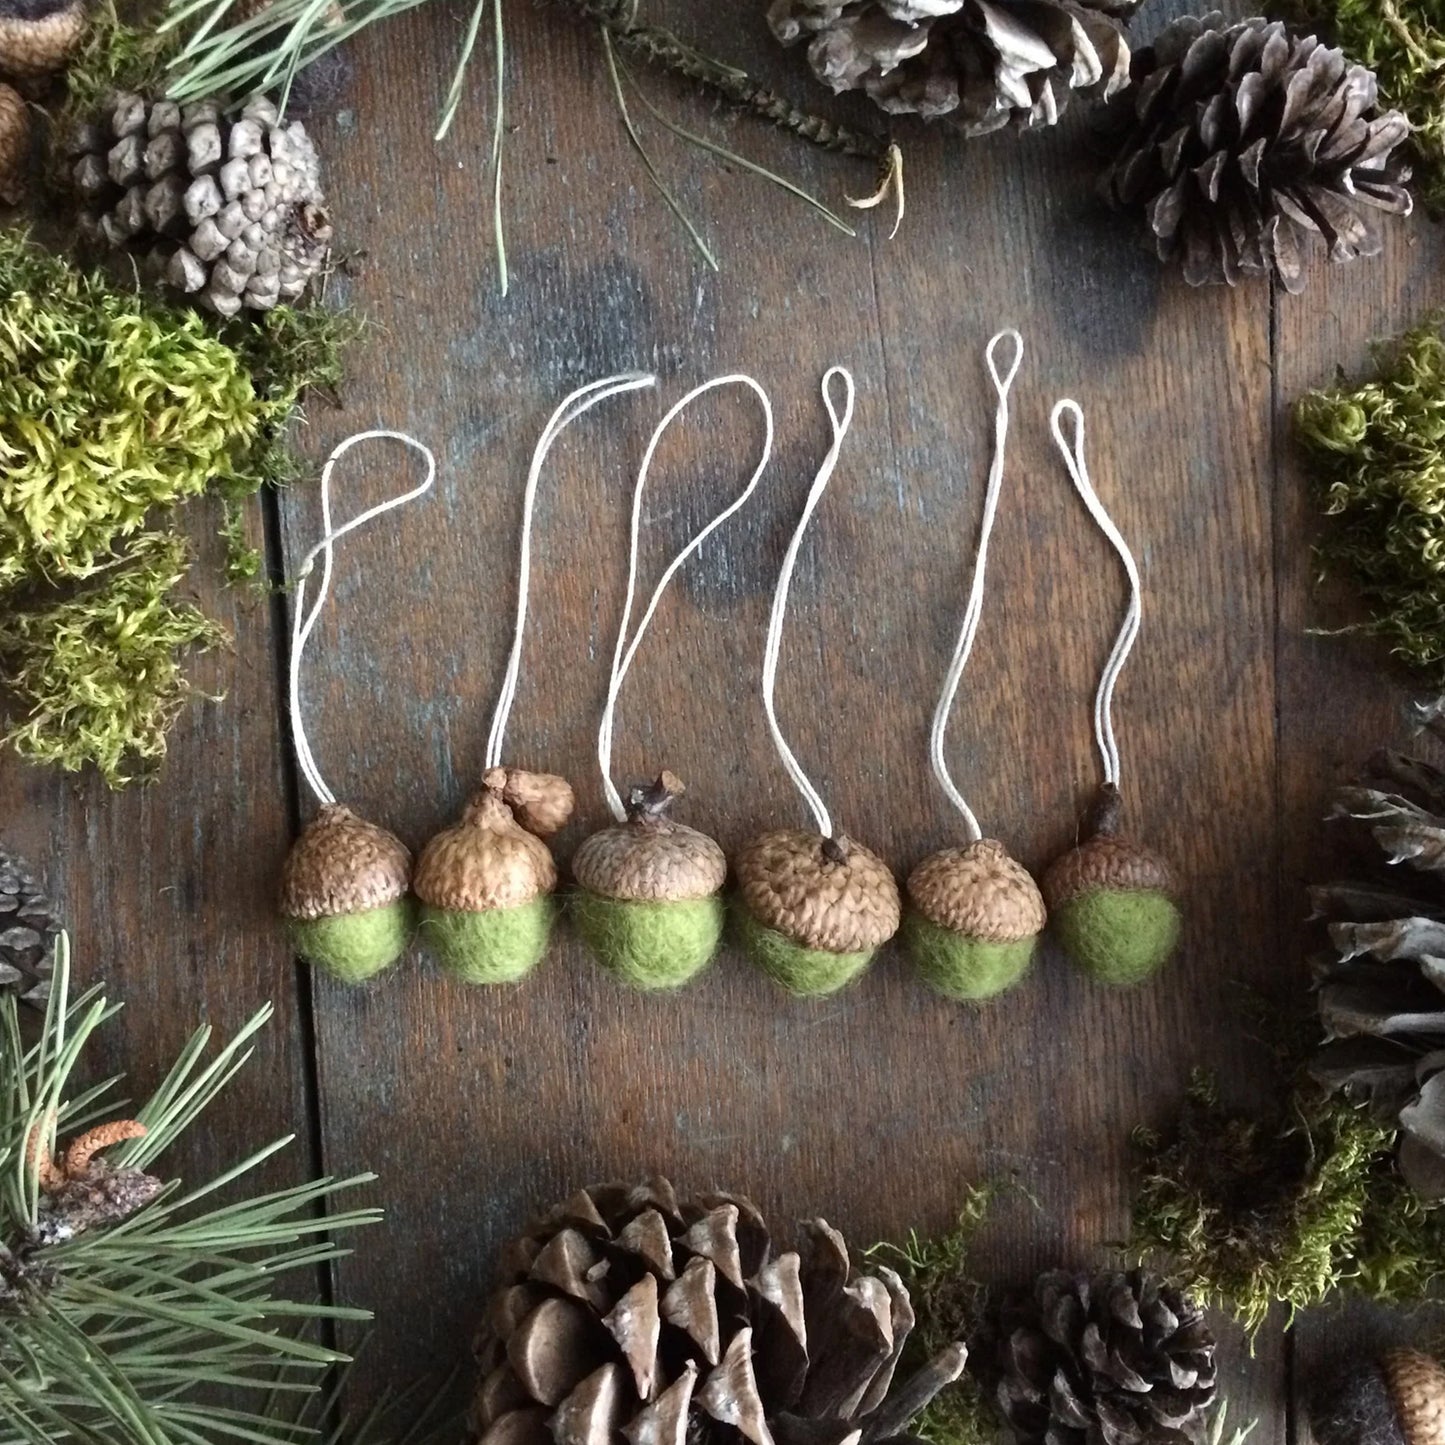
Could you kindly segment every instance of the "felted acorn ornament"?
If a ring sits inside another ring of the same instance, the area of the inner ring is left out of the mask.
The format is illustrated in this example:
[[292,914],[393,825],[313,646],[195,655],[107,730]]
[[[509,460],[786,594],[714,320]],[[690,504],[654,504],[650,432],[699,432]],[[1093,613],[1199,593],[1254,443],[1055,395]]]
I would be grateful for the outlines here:
[[529,604],[532,520],[541,472],[553,444],[570,423],[609,397],[655,385],[653,376],[630,373],[591,383],[569,394],[552,414],[534,449],[523,497],[518,593],[513,639],[488,738],[482,786],[457,824],[435,836],[419,856],[412,887],[421,906],[420,937],[445,970],[465,983],[484,985],[516,983],[527,976],[545,955],[555,917],[556,862],[544,839],[559,831],[572,816],[576,801],[570,784],[558,775],[502,765],[506,731],[519,680]]
[[[625,803],[612,779],[612,744],[620,690],[669,585],[688,559],[752,497],[771,458],[774,434],[772,405],[762,387],[750,377],[730,374],[699,385],[667,411],[648,443],[633,491],[627,585],[598,739],[598,759],[604,795],[617,824],[585,840],[572,862],[578,888],[571,903],[578,930],[604,968],[625,983],[648,992],[679,987],[694,978],[716,955],[726,918],[721,895],[728,868],[722,847],[710,837],[671,818],[670,809],[685,790],[679,777],[664,769],[654,786],[633,788]],[[638,573],[644,497],[657,450],[671,425],[700,397],[729,386],[748,387],[760,403],[766,430],[760,458],[740,494],[699,530],[666,566],[634,632],[630,632]]]
[[420,906],[420,937],[445,969],[464,982],[476,984],[514,983],[529,974],[545,953],[553,921],[553,894],[558,878],[555,860],[543,839],[571,817],[573,789],[561,777],[493,767],[484,776],[483,788],[467,807],[460,822],[434,837],[418,859],[412,886]]
[[651,788],[632,788],[627,804],[627,821],[590,836],[576,853],[572,867],[578,888],[571,905],[579,933],[605,968],[627,984],[648,991],[683,986],[715,957],[726,919],[721,893],[727,874],[727,860],[720,845],[708,835],[671,819],[667,811],[685,789],[677,776],[665,771]]
[[[738,927],[743,948],[757,967],[787,991],[803,997],[832,995],[857,978],[899,927],[902,903],[892,871],[873,851],[835,829],[828,809],[783,736],[776,714],[775,693],[783,624],[793,572],[805,532],[834,472],[854,413],[855,389],[850,372],[834,366],[824,376],[821,394],[832,425],[832,443],[814,480],[783,561],[771,611],[763,667],[763,696],[768,725],[781,761],[814,817],[818,832],[787,828],[769,831],[747,844],[734,861],[739,891]],[[831,393],[835,378],[844,384],[844,405],[840,413]]]
[[66,65],[87,31],[89,23],[88,9],[83,0],[0,0],[0,77],[28,84],[45,80]]
[[[975,815],[954,782],[945,755],[947,725],[982,617],[989,548],[1001,493],[1009,423],[1008,394],[1022,362],[1023,340],[1016,330],[995,334],[986,347],[985,361],[998,396],[994,448],[971,587],[963,625],[932,722],[929,757],[938,782],[963,819],[970,842],[964,847],[945,849],[926,858],[907,879],[903,935],[909,956],[923,980],[948,997],[971,1003],[994,997],[1018,983],[1030,966],[1047,915],[1036,882],[999,841],[985,838]],[[1001,375],[996,354],[1002,342],[1013,343],[1013,361]]]
[[1316,1445],[1445,1445],[1445,1369],[1435,1359],[1413,1348],[1395,1350],[1377,1361],[1330,1376],[1328,1383],[1310,1400],[1310,1422]]
[[[415,927],[415,912],[410,895],[412,854],[396,836],[340,804],[320,773],[307,736],[301,684],[305,651],[330,592],[336,542],[374,519],[425,495],[435,482],[436,464],[430,449],[403,433],[376,431],[351,436],[333,451],[323,470],[320,486],[324,536],[301,561],[295,584],[289,691],[292,736],[301,775],[321,809],[294,844],[283,867],[279,910],[296,955],[347,984],[362,984],[397,962],[409,946]],[[339,528],[332,528],[331,478],[338,461],[356,445],[370,440],[397,440],[423,456],[427,472],[422,482],[409,491],[368,508]],[[309,610],[305,602],[309,581],[318,556],[323,559],[321,581]]]
[[[1122,560],[1131,591],[1125,617],[1095,696],[1095,732],[1105,778],[1083,827],[1084,841],[1051,865],[1043,880],[1043,894],[1056,932],[1068,955],[1080,968],[1101,983],[1119,986],[1137,985],[1156,974],[1175,952],[1183,928],[1171,870],[1160,857],[1122,835],[1121,760],[1113,723],[1113,697],[1117,681],[1137,639],[1142,619],[1142,584],[1133,554],[1092,488],[1084,456],[1084,418],[1076,402],[1065,400],[1056,405],[1052,420],[1053,433],[1075,486],[1091,515]],[[1063,435],[1062,416],[1073,416],[1075,429],[1072,443]]]

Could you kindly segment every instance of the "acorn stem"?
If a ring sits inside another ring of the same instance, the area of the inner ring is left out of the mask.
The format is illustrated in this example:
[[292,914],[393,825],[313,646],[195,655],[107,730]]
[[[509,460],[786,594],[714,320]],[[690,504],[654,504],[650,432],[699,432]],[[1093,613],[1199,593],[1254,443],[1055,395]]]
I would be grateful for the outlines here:
[[666,814],[675,800],[683,795],[686,789],[679,777],[665,769],[653,784],[645,787],[640,785],[630,788],[626,809],[629,822],[644,823],[660,821]]
[[1122,794],[1115,783],[1107,783],[1101,786],[1085,817],[1084,832],[1088,838],[1102,837],[1111,838],[1119,836],[1122,827],[1123,807]]

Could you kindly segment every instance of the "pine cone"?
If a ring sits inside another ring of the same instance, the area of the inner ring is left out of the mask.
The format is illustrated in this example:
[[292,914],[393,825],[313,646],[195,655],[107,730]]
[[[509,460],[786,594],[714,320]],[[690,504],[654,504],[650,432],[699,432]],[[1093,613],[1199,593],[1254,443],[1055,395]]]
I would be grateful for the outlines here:
[[1101,184],[1106,195],[1119,207],[1143,210],[1161,260],[1181,260],[1189,284],[1236,283],[1242,274],[1272,272],[1292,294],[1303,288],[1304,262],[1322,244],[1332,262],[1378,253],[1381,244],[1369,216],[1372,210],[1408,216],[1413,204],[1405,185],[1410,173],[1393,154],[1411,130],[1402,113],[1378,111],[1376,76],[1314,38],[1295,37],[1284,24],[1255,18],[1229,27],[1218,13],[1178,20],[1133,59],[1131,87],[1113,103],[1123,141]]
[[223,119],[211,103],[182,106],[127,94],[114,97],[98,123],[80,128],[72,141],[72,177],[82,204],[82,226],[91,239],[149,257],[163,281],[226,317],[246,308],[264,311],[299,298],[326,261],[333,230],[319,184],[319,157],[302,123],[279,124],[275,107],[265,99],[252,100],[234,123]]
[[581,1191],[504,1249],[500,1285],[476,1345],[482,1376],[473,1404],[473,1438],[484,1445],[608,1445],[620,1435],[631,1445],[837,1445],[849,1440],[869,1445],[896,1439],[938,1391],[959,1378],[967,1352],[957,1344],[896,1390],[890,1387],[914,1318],[907,1291],[893,1272],[857,1273],[841,1236],[821,1220],[803,1225],[800,1251],[776,1254],[764,1218],[746,1198],[711,1193],[680,1201],[669,1183],[659,1179],[637,1188],[610,1184]]
[[1327,1041],[1316,1054],[1311,1069],[1319,1083],[1370,1104],[1379,1117],[1400,1127],[1399,1167],[1416,1192],[1431,1200],[1445,1198],[1445,964],[1445,771],[1396,753],[1381,753],[1371,761],[1364,785],[1345,789],[1337,797],[1333,816],[1363,824],[1368,850],[1358,879],[1310,889],[1314,915],[1326,922],[1334,955],[1315,960],[1318,1008]]
[[19,205],[25,197],[31,148],[32,124],[28,105],[18,91],[8,84],[0,83],[0,203],[9,206]]
[[1200,1440],[1216,1391],[1215,1341],[1197,1304],[1143,1271],[1105,1272],[1088,1279],[1056,1270],[1040,1276],[1031,1296],[1004,1309],[998,1403],[1021,1445],[1176,1445]]
[[969,136],[983,135],[1011,123],[1022,128],[1055,123],[1073,90],[1094,90],[1110,96],[1128,82],[1130,52],[1120,21],[1134,10],[1138,0],[774,0],[768,18],[776,36],[787,45],[810,37],[807,57],[817,77],[837,92],[863,89],[885,112],[947,118]]
[[17,993],[24,1002],[43,1009],[49,1001],[56,945],[61,929],[53,907],[42,885],[23,860],[0,849],[0,990]]

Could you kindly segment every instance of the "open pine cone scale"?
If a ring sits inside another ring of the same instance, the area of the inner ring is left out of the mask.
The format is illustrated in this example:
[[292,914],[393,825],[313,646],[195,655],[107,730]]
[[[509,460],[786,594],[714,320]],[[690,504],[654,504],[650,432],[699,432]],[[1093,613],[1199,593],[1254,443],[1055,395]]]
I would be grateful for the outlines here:
[[820,1220],[804,1226],[799,1250],[776,1253],[765,1220],[748,1200],[727,1194],[682,1199],[661,1179],[640,1187],[602,1186],[581,1192],[503,1250],[502,1283],[477,1342],[482,1378],[473,1406],[473,1438],[488,1445],[606,1445],[620,1433],[632,1445],[870,1445],[896,1438],[936,1392],[961,1372],[965,1353],[959,1346],[895,1391],[893,1378],[914,1320],[906,1289],[891,1271],[859,1274],[840,1235]]

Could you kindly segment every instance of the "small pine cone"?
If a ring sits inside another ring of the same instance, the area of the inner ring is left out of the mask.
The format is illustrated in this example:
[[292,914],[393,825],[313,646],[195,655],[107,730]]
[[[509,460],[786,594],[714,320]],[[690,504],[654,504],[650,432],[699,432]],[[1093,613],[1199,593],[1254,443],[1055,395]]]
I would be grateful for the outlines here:
[[16,992],[24,1003],[43,1009],[49,1001],[56,943],[62,930],[53,905],[40,881],[23,860],[0,847],[0,991]]
[[1305,262],[1312,250],[1325,249],[1331,262],[1376,254],[1381,247],[1370,213],[1410,214],[1409,172],[1394,154],[1411,130],[1402,113],[1378,111],[1376,75],[1312,37],[1294,36],[1284,24],[1255,18],[1230,26],[1217,14],[1179,19],[1133,59],[1131,87],[1113,103],[1123,137],[1117,156],[1102,178],[1102,189],[1115,205],[1143,212],[1162,260],[1180,261],[1189,284],[1236,283],[1246,273],[1273,273],[1291,293],[1303,289]]
[[560,776],[517,769],[497,768],[488,771],[483,780],[486,789],[498,794],[511,810],[518,824],[537,837],[550,837],[566,826],[575,809],[575,794],[570,784]]
[[829,839],[809,831],[785,829],[764,834],[745,847],[735,860],[742,900],[757,922],[806,948],[847,955],[875,950],[894,936],[900,923],[901,904],[896,881],[887,865],[868,849],[844,836]]
[[45,79],[64,67],[86,33],[89,22],[87,7],[82,0],[0,0],[0,76],[23,82],[33,82]]
[[412,887],[419,902],[434,909],[469,913],[519,907],[555,890],[558,872],[551,851],[542,840],[521,826],[499,790],[487,785],[466,808],[461,822],[435,836],[419,856]]
[[32,125],[29,107],[21,95],[9,85],[0,82],[0,203],[9,206],[19,205],[26,195],[31,145]]
[[1202,1440],[1216,1393],[1215,1341],[1199,1305],[1144,1271],[1104,1272],[1089,1279],[1054,1270],[1039,1277],[1031,1296],[1010,1302],[1001,1313],[999,1405],[1020,1445],[1173,1445]]
[[330,804],[306,828],[289,853],[283,872],[280,907],[283,918],[305,922],[353,915],[388,906],[408,896],[412,856],[399,839],[385,829],[364,820],[342,805]]
[[167,285],[225,316],[297,301],[325,265],[334,233],[320,187],[320,159],[301,122],[282,123],[272,102],[253,99],[232,122],[208,102],[186,105],[129,94],[113,95],[99,116],[78,128],[70,148],[72,181],[81,209],[81,230],[94,240],[149,261]]
[[1009,124],[1024,128],[1055,123],[1074,90],[1111,95],[1128,81],[1130,53],[1121,22],[1134,10],[1138,0],[775,0],[768,13],[772,30],[784,45],[808,40],[808,60],[817,78],[837,92],[862,90],[887,113],[946,118],[969,136],[983,135]]
[[481,1374],[470,1417],[473,1445],[733,1445],[839,1445],[848,1440],[884,1445],[906,1440],[909,1423],[962,1372],[967,1351],[955,1344],[901,1383],[896,1378],[916,1319],[907,1289],[886,1267],[870,1273],[854,1264],[844,1238],[821,1219],[802,1224],[798,1249],[778,1252],[760,1210],[744,1197],[714,1193],[681,1198],[666,1179],[639,1186],[603,1185],[580,1191],[503,1248],[498,1285],[475,1345]]
[[1310,1402],[1310,1425],[1317,1445],[1441,1445],[1445,1438],[1445,1370],[1436,1360],[1416,1350],[1402,1349],[1361,1367],[1331,1371],[1323,1388],[1315,1391]]
[[925,918],[942,928],[987,942],[1009,943],[1037,936],[1046,924],[1046,911],[1040,891],[1032,876],[995,840],[981,840],[964,849],[943,850],[926,859],[911,873],[906,887],[910,901]]
[[711,838],[666,816],[668,807],[685,791],[681,781],[666,771],[651,788],[633,788],[628,807],[629,821],[592,835],[582,844],[573,860],[573,875],[580,886],[602,897],[623,901],[676,902],[713,897],[726,882],[727,862],[721,847]]

